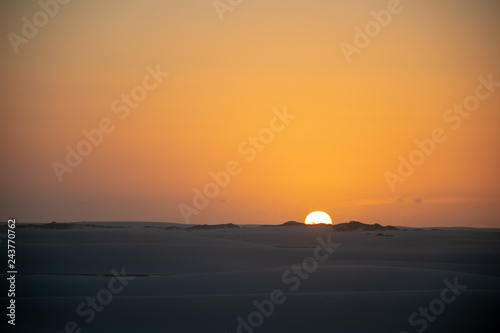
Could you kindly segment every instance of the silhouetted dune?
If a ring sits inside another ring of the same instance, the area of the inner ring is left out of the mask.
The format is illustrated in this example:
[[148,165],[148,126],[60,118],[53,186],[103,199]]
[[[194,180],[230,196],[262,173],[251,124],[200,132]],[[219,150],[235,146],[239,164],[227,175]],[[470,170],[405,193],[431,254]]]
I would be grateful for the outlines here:
[[282,227],[299,226],[306,226],[306,224],[301,222],[291,221],[290,221],[277,225],[261,225],[261,227],[277,227],[275,226]]
[[349,221],[351,222],[333,225],[334,230],[339,231],[345,232],[348,231],[395,231],[400,230],[396,227],[390,225],[386,226],[385,227],[377,223],[373,224],[367,224],[356,221]]
[[186,228],[186,231],[208,230],[224,229],[233,228],[239,228],[241,227],[232,223],[227,223],[229,224],[208,225],[204,224],[205,225],[197,225],[190,227]]
[[[386,226],[385,227],[377,223],[373,224],[366,224],[361,222],[355,221],[349,221],[351,222],[336,224],[331,226],[335,231],[340,231],[344,232],[351,231],[395,231],[399,230],[398,228],[390,225]],[[307,225],[305,223],[293,221],[289,221],[278,225],[263,225],[260,227],[280,227],[303,226],[313,227],[318,226],[330,226],[325,224]]]

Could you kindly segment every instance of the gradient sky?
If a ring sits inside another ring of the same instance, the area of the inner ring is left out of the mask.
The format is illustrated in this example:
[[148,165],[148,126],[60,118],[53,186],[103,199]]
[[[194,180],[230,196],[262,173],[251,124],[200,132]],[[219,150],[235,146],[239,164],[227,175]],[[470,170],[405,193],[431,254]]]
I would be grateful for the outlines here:
[[[388,8],[388,1],[353,1],[245,0],[220,19],[210,0],[72,1],[65,5],[25,44],[19,44],[17,54],[7,36],[11,32],[22,36],[23,16],[32,21],[40,6],[35,2],[8,0],[0,4],[2,38],[0,87],[2,151],[0,218],[16,217],[19,222],[106,221],[110,220],[183,222],[179,204],[192,205],[195,187],[201,190],[211,180],[209,173],[223,171],[230,160],[238,161],[241,170],[200,213],[191,216],[191,223],[280,223],[290,220],[302,220],[314,209],[329,212],[334,224],[356,219],[362,222],[412,226],[449,226],[500,227],[500,86],[455,130],[443,118],[445,111],[474,93],[480,76],[500,81],[500,2],[496,0],[401,0],[402,9],[348,64],[339,44],[344,42],[354,45],[355,27],[364,28],[373,18],[370,12]],[[397,173],[399,154],[407,158],[417,147],[413,141],[430,138],[434,128],[442,128],[448,138],[392,192],[385,177],[386,171]],[[67,145],[74,148],[85,138],[81,131],[94,129],[107,117],[116,128],[59,183],[51,163],[65,163]],[[142,83],[148,67],[171,73],[123,120],[110,108],[113,101]],[[237,148],[268,126],[276,110],[285,109],[296,117],[250,161]]]

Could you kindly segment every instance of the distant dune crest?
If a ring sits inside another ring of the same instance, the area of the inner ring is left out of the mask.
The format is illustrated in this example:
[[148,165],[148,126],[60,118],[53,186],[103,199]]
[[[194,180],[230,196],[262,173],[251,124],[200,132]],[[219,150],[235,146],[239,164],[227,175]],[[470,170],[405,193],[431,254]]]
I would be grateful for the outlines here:
[[[278,225],[262,225],[259,227],[307,227],[326,226],[332,228],[336,231],[340,231],[344,232],[349,231],[397,231],[401,229],[390,225],[384,226],[377,223],[373,224],[367,224],[357,221],[353,221],[332,225],[324,224],[308,225],[304,223],[295,221],[289,221]],[[18,228],[57,229],[55,230],[75,229],[102,228],[127,228],[126,226],[116,225],[108,225],[85,223],[64,223],[50,222],[52,223],[40,224],[20,224]],[[228,229],[241,228],[241,226],[232,223],[209,225],[205,224],[201,225],[193,225],[184,227],[178,226],[159,226],[163,224],[159,221],[157,226],[142,226],[145,228],[157,228],[169,230],[179,230],[192,231],[209,230]]]
[[293,221],[289,221],[279,225],[262,225],[262,227],[276,227],[276,226],[280,227],[301,226],[305,227],[326,226],[332,227],[336,231],[340,231],[344,232],[349,231],[397,231],[400,229],[393,226],[387,225],[385,227],[377,223],[373,224],[367,224],[360,222],[356,221],[352,221],[345,223],[336,224],[331,226],[326,224],[306,225],[305,223]]

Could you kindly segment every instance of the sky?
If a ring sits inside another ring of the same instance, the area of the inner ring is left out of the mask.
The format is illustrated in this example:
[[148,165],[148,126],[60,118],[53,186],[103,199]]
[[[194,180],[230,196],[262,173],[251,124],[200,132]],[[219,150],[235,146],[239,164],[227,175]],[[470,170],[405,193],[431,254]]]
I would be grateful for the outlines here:
[[495,0],[308,1],[290,0],[200,0],[10,1],[0,4],[1,56],[0,88],[1,166],[0,220],[16,217],[17,222],[118,221],[153,221],[204,224],[230,223],[247,224],[276,224],[291,220],[303,221],[310,211],[326,211],[335,223],[356,221],[404,226],[445,226],[500,227],[500,112],[500,2]]

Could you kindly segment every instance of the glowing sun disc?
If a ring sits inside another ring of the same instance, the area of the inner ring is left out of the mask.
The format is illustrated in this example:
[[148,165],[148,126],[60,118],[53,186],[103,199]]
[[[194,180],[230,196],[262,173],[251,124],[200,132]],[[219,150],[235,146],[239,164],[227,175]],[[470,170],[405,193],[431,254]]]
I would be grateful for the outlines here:
[[307,216],[305,220],[305,224],[309,225],[318,224],[332,224],[332,221],[330,217],[327,213],[320,211],[314,211]]

